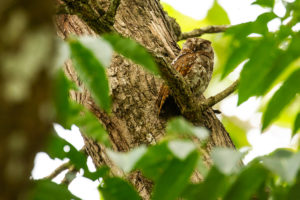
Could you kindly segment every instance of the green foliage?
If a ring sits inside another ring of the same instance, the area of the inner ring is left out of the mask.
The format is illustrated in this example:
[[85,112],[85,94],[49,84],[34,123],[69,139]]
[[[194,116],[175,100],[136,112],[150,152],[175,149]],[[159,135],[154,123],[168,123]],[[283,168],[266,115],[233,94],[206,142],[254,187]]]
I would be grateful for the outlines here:
[[134,189],[132,185],[129,184],[129,183],[122,179],[121,178],[113,177],[114,178],[109,178],[105,179],[104,184],[104,186],[99,186],[99,189],[105,200],[118,200],[122,199],[139,200],[141,199],[138,194]]
[[[299,199],[300,194],[298,190],[300,183],[299,169],[300,165],[300,153],[289,150],[278,150],[271,154],[257,158],[245,166],[241,165],[242,159],[245,154],[232,149],[220,148],[213,149],[211,155],[213,163],[210,168],[206,167],[202,161],[208,158],[203,156],[198,146],[202,144],[211,135],[207,129],[194,126],[183,118],[173,118],[167,123],[166,132],[166,137],[155,145],[138,147],[128,152],[115,152],[107,149],[107,154],[113,163],[126,174],[138,170],[153,183],[152,199],[174,199],[182,198],[190,200],[202,198],[207,199]],[[268,12],[261,14],[255,21],[233,26],[226,33],[226,40],[230,39],[230,50],[226,45],[215,48],[220,62],[224,57],[228,57],[222,72],[223,78],[235,69],[240,63],[245,62],[241,75],[241,82],[239,86],[239,104],[254,96],[264,96],[281,81],[282,85],[270,99],[263,116],[263,128],[265,128],[277,118],[282,110],[295,99],[299,91],[299,84],[300,70],[296,61],[299,57],[300,35],[291,29],[299,20],[299,1],[287,3],[287,14],[281,18],[273,13],[274,0],[256,0],[254,4],[270,8]],[[90,38],[69,39],[68,43],[70,48],[72,61],[80,79],[89,90],[100,108],[107,112],[111,110],[111,103],[108,84],[105,69],[109,64],[113,50],[136,63],[141,65],[154,74],[159,74],[157,67],[151,57],[143,47],[134,41],[114,34],[104,35],[102,39]],[[53,158],[68,158],[75,168],[83,170],[83,175],[93,181],[103,177],[103,183],[99,185],[99,190],[105,199],[141,199],[137,191],[122,177],[112,177],[109,167],[101,167],[95,172],[90,172],[86,164],[87,160],[86,155],[76,149],[69,143],[58,137],[52,137],[50,141],[46,152]],[[96,117],[79,105],[69,99],[69,90],[78,90],[63,74],[60,70],[55,76],[54,89],[54,97],[56,110],[57,122],[68,128],[73,124],[79,126],[80,130],[106,146],[111,146],[105,130]],[[183,31],[205,25],[220,24],[229,24],[228,16],[219,3],[215,1],[204,20],[193,20],[177,13],[165,4],[165,9],[176,14],[179,24],[189,21],[184,27]],[[55,194],[64,199],[77,199],[63,186],[44,180],[36,181],[36,186],[33,192],[33,199],[54,199],[50,194]],[[225,119],[224,124],[237,132],[236,143],[240,147],[248,145],[244,128]],[[282,22],[290,16],[292,20],[288,23],[282,23],[278,31],[269,33],[267,23],[274,19],[280,19]],[[190,179],[196,169],[205,172],[201,183],[191,183]],[[298,114],[294,121],[294,134],[300,127],[300,115],[297,109]],[[187,138],[201,141],[198,145],[185,139]],[[282,77],[282,73],[286,73],[286,79]]]
[[296,117],[294,124],[293,134],[295,134],[300,128],[300,112],[299,112]]
[[120,36],[116,34],[108,34],[103,36],[103,39],[110,43],[114,50],[118,53],[119,53],[125,57],[130,59],[134,62],[141,65],[146,69],[156,75],[160,74],[159,73],[159,70],[156,64],[151,56],[146,50],[146,49],[139,44],[133,40],[129,38],[125,38]]
[[186,159],[182,161],[178,159],[174,158],[170,161],[169,165],[162,174],[156,182],[154,187],[153,190],[153,195],[152,199],[156,200],[157,199],[161,199],[170,200],[177,199],[178,196],[183,190],[187,184],[196,164],[198,156],[196,152],[194,152],[189,155]]
[[197,137],[201,140],[205,140],[209,135],[210,134],[209,130],[203,127],[196,127],[182,117],[178,117],[173,119],[172,119],[168,122],[166,130],[167,134],[172,135],[178,136],[180,135],[182,136],[186,134],[187,135],[193,135]]
[[222,122],[224,126],[230,135],[230,137],[232,140],[236,148],[239,149],[246,146],[250,146],[250,145],[247,139],[247,132],[249,128],[250,127],[248,127],[242,123],[241,122],[237,117],[231,117],[223,116],[222,118]]
[[256,4],[264,7],[268,7],[273,8],[275,2],[273,1],[275,0],[257,0],[251,4]]
[[222,148],[218,147],[220,148],[215,148],[212,152],[211,156],[216,167],[219,171],[227,175],[229,175],[238,171],[238,166],[243,156],[244,155],[233,149]]
[[40,199],[47,200],[64,200],[71,199],[78,200],[80,199],[73,195],[72,195],[68,189],[67,186],[63,185],[60,185],[50,181],[51,180],[40,180],[35,182],[35,186],[33,190],[30,195],[30,199],[35,200],[42,200]]
[[295,98],[297,93],[300,93],[300,68],[293,73],[288,78],[274,95],[270,101],[266,110],[263,116],[263,129],[267,127],[271,122],[272,120],[276,119],[276,118],[284,108],[287,105]]
[[208,10],[207,15],[205,19],[209,21],[211,24],[218,25],[223,25],[230,24],[230,21],[228,16],[226,12],[219,4],[217,0],[214,0],[213,6]]
[[75,69],[78,74],[79,78],[83,81],[86,87],[88,88],[95,100],[98,105],[107,112],[111,111],[110,110],[111,101],[109,95],[109,87],[107,78],[104,65],[97,58],[93,52],[88,48],[83,45],[79,40],[75,39],[70,39],[69,44],[71,52],[71,58]]
[[[238,104],[241,104],[253,96],[261,96],[265,95],[278,84],[279,79],[283,82],[283,86],[274,95],[271,99],[264,113],[262,130],[264,129],[279,116],[280,112],[291,102],[299,91],[297,85],[299,85],[295,77],[299,75],[298,71],[299,67],[291,66],[299,57],[300,36],[298,32],[294,32],[292,28],[297,22],[298,16],[292,13],[299,13],[298,1],[291,3],[287,3],[287,14],[283,17],[278,16],[273,12],[274,0],[258,0],[253,3],[262,6],[272,8],[270,11],[262,14],[254,21],[233,26],[226,31],[226,35],[232,36],[230,52],[223,69],[222,77],[224,77],[237,67],[242,61],[246,61],[240,76],[240,82],[238,90]],[[278,30],[274,32],[268,31],[267,23],[274,19],[281,20],[281,24]],[[285,80],[280,76],[288,70],[291,76]],[[291,15],[288,24],[285,20]]]

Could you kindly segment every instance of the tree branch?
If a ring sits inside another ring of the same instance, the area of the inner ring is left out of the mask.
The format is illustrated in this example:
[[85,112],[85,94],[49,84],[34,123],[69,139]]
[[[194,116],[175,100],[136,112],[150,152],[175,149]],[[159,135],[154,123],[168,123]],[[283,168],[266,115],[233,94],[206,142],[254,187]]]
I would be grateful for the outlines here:
[[48,179],[52,180],[53,179],[57,176],[62,172],[65,170],[67,170],[71,165],[71,163],[69,162],[65,162],[67,163],[64,163],[54,170],[50,175],[45,177],[44,179]]
[[66,173],[64,178],[61,183],[62,184],[64,184],[68,186],[76,177],[76,175],[78,171],[75,167],[74,165],[71,165],[69,168],[68,172]]
[[239,79],[238,79],[227,88],[221,92],[216,95],[209,98],[205,100],[202,104],[203,109],[208,109],[206,108],[211,107],[221,101],[228,96],[233,93],[236,89],[239,83]]
[[109,7],[104,17],[112,26],[114,24],[116,12],[120,4],[120,0],[111,0],[110,6]]
[[192,31],[183,33],[179,36],[178,41],[183,40],[194,37],[198,37],[204,34],[209,33],[217,33],[224,32],[230,26],[224,25],[221,25],[217,26],[210,26],[202,28],[196,29],[195,29]]
[[104,33],[112,32],[116,31],[115,30],[110,22],[105,19],[105,17],[100,15],[99,12],[99,7],[98,9],[91,7],[91,5],[86,3],[82,0],[62,0],[68,8],[71,13],[76,13],[78,17],[79,17],[94,31],[98,34],[100,35]]

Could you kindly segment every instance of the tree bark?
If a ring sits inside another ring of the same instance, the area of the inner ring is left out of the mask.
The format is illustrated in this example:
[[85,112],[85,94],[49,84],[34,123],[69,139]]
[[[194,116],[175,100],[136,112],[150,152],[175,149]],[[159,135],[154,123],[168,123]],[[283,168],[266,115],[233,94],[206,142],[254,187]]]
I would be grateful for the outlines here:
[[[155,105],[159,89],[162,84],[162,80],[150,74],[137,65],[119,55],[115,54],[107,71],[109,79],[112,99],[113,99],[112,114],[108,115],[99,109],[92,100],[88,91],[84,90],[80,93],[72,92],[71,95],[73,99],[82,104],[95,114],[99,120],[106,128],[112,142],[115,150],[120,151],[127,151],[142,144],[154,144],[163,137],[166,124],[166,120],[158,116],[158,111]],[[177,37],[171,24],[161,6],[159,1],[155,0],[121,0],[115,19],[114,27],[117,32],[124,36],[132,38],[154,53],[165,56],[169,60],[173,60],[179,52],[180,49],[176,42]],[[203,119],[193,124],[205,126],[212,132],[206,149],[204,149],[205,155],[205,160],[208,165],[211,163],[209,153],[212,147],[219,146],[225,146],[235,148],[228,134],[222,124],[215,115],[211,108],[203,112]],[[97,35],[85,22],[75,15],[62,14],[55,17],[59,35],[65,39],[69,34],[86,35]],[[92,158],[97,167],[104,164],[111,166],[113,165],[109,160],[105,154],[105,150],[99,144],[84,136],[88,153]],[[143,177],[140,173],[136,172],[128,177],[144,199],[149,199],[151,192],[151,183]],[[65,68],[66,74],[82,88],[82,85],[75,73],[70,62],[67,62]],[[99,3],[105,11],[109,5],[109,1],[101,0]]]

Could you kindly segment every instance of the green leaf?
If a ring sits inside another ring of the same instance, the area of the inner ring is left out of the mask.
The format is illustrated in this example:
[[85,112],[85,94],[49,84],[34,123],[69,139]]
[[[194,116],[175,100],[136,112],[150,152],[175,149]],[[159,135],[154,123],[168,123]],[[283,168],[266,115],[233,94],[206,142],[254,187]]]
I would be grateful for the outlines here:
[[37,200],[61,200],[74,199],[78,200],[80,199],[70,193],[67,186],[62,184],[57,184],[49,180],[37,180],[39,181],[35,181],[35,186],[31,194],[29,195],[32,196],[28,199]]
[[294,185],[293,185],[288,193],[288,195],[287,199],[290,200],[300,199],[300,194],[299,190],[300,186],[300,179],[299,174],[297,178],[297,179]]
[[[87,167],[86,163],[87,157],[82,153],[78,151],[77,150],[73,145],[61,138],[55,135],[53,135],[49,140],[49,142],[46,149],[47,154],[52,158],[58,158],[60,159],[69,158],[72,163],[74,164],[77,169],[84,168],[82,169],[87,169]],[[65,148],[67,149],[69,150],[65,150]]]
[[63,71],[59,70],[55,75],[54,86],[53,93],[55,106],[56,110],[56,114],[57,122],[59,123],[66,128],[71,128],[67,125],[68,117],[69,117],[71,112],[71,108],[69,98],[69,90],[70,86],[69,82],[65,76]]
[[108,34],[103,36],[103,39],[110,43],[114,50],[118,53],[119,53],[125,57],[130,59],[134,62],[141,65],[146,69],[156,75],[160,74],[159,73],[159,70],[152,57],[146,50],[146,49],[132,39],[122,37],[116,34]]
[[230,21],[228,16],[226,12],[219,4],[217,0],[214,0],[213,6],[209,9],[207,13],[206,20],[208,20],[212,24],[217,25],[221,25],[230,24]]
[[279,51],[279,52],[273,63],[271,67],[269,67],[265,74],[264,79],[260,84],[258,89],[258,93],[256,94],[262,95],[266,93],[272,84],[280,75],[281,74],[288,69],[289,64],[296,59],[300,57],[298,53],[300,44],[300,35],[298,34],[294,36],[293,36],[291,41],[290,42],[290,43],[285,51]]
[[258,190],[261,185],[265,180],[269,174],[267,170],[263,167],[261,165],[255,164],[257,165],[251,165],[249,166],[241,172],[236,180],[226,195],[224,199],[225,200],[234,200],[247,199],[251,199],[251,195],[252,195]]
[[127,200],[141,200],[140,196],[138,194],[133,187],[133,186],[121,178],[114,177],[112,178],[108,178],[104,180],[104,185],[103,187],[99,186],[98,190],[99,189],[105,200],[118,200],[122,199]]
[[77,40],[72,39],[68,42],[71,50],[71,58],[73,62],[75,70],[78,74],[79,78],[83,81],[86,87],[88,88],[95,100],[98,105],[107,112],[110,112],[111,100],[109,94],[109,87],[108,80],[106,74],[104,65],[97,58],[93,52]]
[[172,153],[178,158],[182,160],[186,159],[186,158],[190,153],[196,149],[196,145],[192,142],[190,141],[174,140],[169,142],[168,141],[168,146]]
[[266,167],[275,173],[279,175],[283,180],[289,182],[287,183],[292,183],[294,180],[299,170],[300,164],[300,153],[294,154],[292,152],[285,150],[278,150],[271,155],[272,156],[262,158],[263,164]]
[[259,5],[263,7],[268,7],[273,8],[275,1],[273,0],[256,0],[256,1],[251,4],[254,4]]
[[230,45],[230,53],[225,64],[222,74],[221,78],[223,79],[224,78],[238,66],[243,61],[247,59],[249,55],[257,44],[256,40],[254,40],[250,38],[246,38],[240,41],[238,40],[233,40]]
[[82,44],[91,51],[101,64],[105,67],[109,67],[112,58],[113,50],[111,46],[108,42],[101,38],[88,36],[82,36],[78,38],[81,44]]
[[167,134],[172,135],[174,135],[181,136],[185,134],[197,136],[200,140],[204,141],[203,140],[207,139],[210,133],[209,130],[203,127],[196,127],[182,117],[177,117],[170,120],[169,121],[167,125],[166,130]]
[[296,117],[295,119],[293,131],[293,135],[294,133],[295,135],[300,128],[300,112],[299,112]]
[[166,142],[153,146],[149,146],[147,151],[140,160],[136,163],[135,168],[141,170],[145,176],[154,181],[155,181],[160,178],[162,174],[166,169],[167,168],[174,157],[172,153],[170,151],[168,147]]
[[140,146],[128,152],[115,152],[108,150],[107,149],[107,153],[111,160],[119,167],[125,172],[130,172],[133,168],[138,160],[145,154],[146,150],[147,150],[145,146]]
[[249,22],[236,25],[232,26],[226,30],[225,34],[233,35],[235,39],[242,41],[243,40],[249,35],[252,33],[255,33],[263,35],[269,35],[269,33],[267,25],[268,22],[277,17],[273,12],[267,12],[258,16],[256,20],[253,22]]
[[[259,47],[258,45],[250,56],[250,60],[245,64],[241,73],[241,79],[238,90],[238,103],[239,105],[245,101],[250,97],[258,93],[258,90],[260,86],[260,83],[264,81],[265,77],[278,54],[277,43],[272,37],[268,38],[266,37],[261,39]],[[266,59],[265,53],[268,52],[268,56]]]
[[239,165],[243,156],[243,154],[233,149],[217,147],[213,149],[212,154],[211,156],[215,166],[223,173],[227,175],[229,175],[233,173],[238,171]]
[[73,122],[79,127],[81,132],[89,136],[99,142],[107,146],[108,147],[112,146],[111,145],[108,135],[108,134],[103,126],[99,121],[90,111],[86,110],[82,107],[82,108],[84,111],[84,113],[81,113],[79,116],[78,114],[76,118]]
[[280,113],[286,105],[287,105],[295,98],[296,94],[300,92],[300,86],[299,88],[300,82],[300,78],[299,80],[300,74],[300,69],[298,69],[289,76],[288,78],[274,95],[270,101],[268,105],[266,110],[263,115],[263,124],[262,129],[264,130]]
[[198,197],[203,197],[203,199],[208,200],[214,200],[218,199],[224,195],[230,185],[230,178],[226,176],[214,167],[212,167],[203,183],[197,184],[191,184],[185,188],[186,189],[182,192],[182,196],[186,199],[191,200],[196,200],[200,198]]
[[228,132],[236,148],[239,149],[246,146],[250,146],[250,145],[247,138],[247,131],[251,128],[242,123],[240,119],[234,116],[231,117],[225,116],[222,117],[222,122],[224,126]]
[[188,183],[190,177],[194,170],[195,166],[197,162],[198,155],[197,152],[193,152],[183,161],[174,158],[171,162],[169,166],[164,172],[154,185],[153,194],[153,200],[162,199],[166,200],[170,200],[177,199],[177,198],[181,193],[184,189],[185,187]]
[[94,181],[100,178],[106,178],[109,174],[110,168],[106,166],[102,166],[98,168],[97,169],[95,172],[91,172],[88,170],[84,170],[84,177],[88,178]]

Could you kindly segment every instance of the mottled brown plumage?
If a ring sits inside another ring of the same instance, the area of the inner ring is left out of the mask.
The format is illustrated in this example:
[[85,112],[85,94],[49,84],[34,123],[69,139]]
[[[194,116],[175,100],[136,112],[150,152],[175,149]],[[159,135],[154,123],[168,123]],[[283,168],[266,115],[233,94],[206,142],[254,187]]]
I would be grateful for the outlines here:
[[[185,77],[186,80],[189,84],[193,93],[197,96],[201,95],[206,89],[211,79],[212,74],[213,70],[214,58],[214,54],[213,50],[211,46],[211,42],[207,40],[199,38],[189,38],[185,42],[181,51],[177,57],[172,63],[172,66]],[[170,91],[167,85],[163,85],[160,90],[158,98],[156,104],[158,108],[158,112],[160,113],[166,100],[170,96]]]

